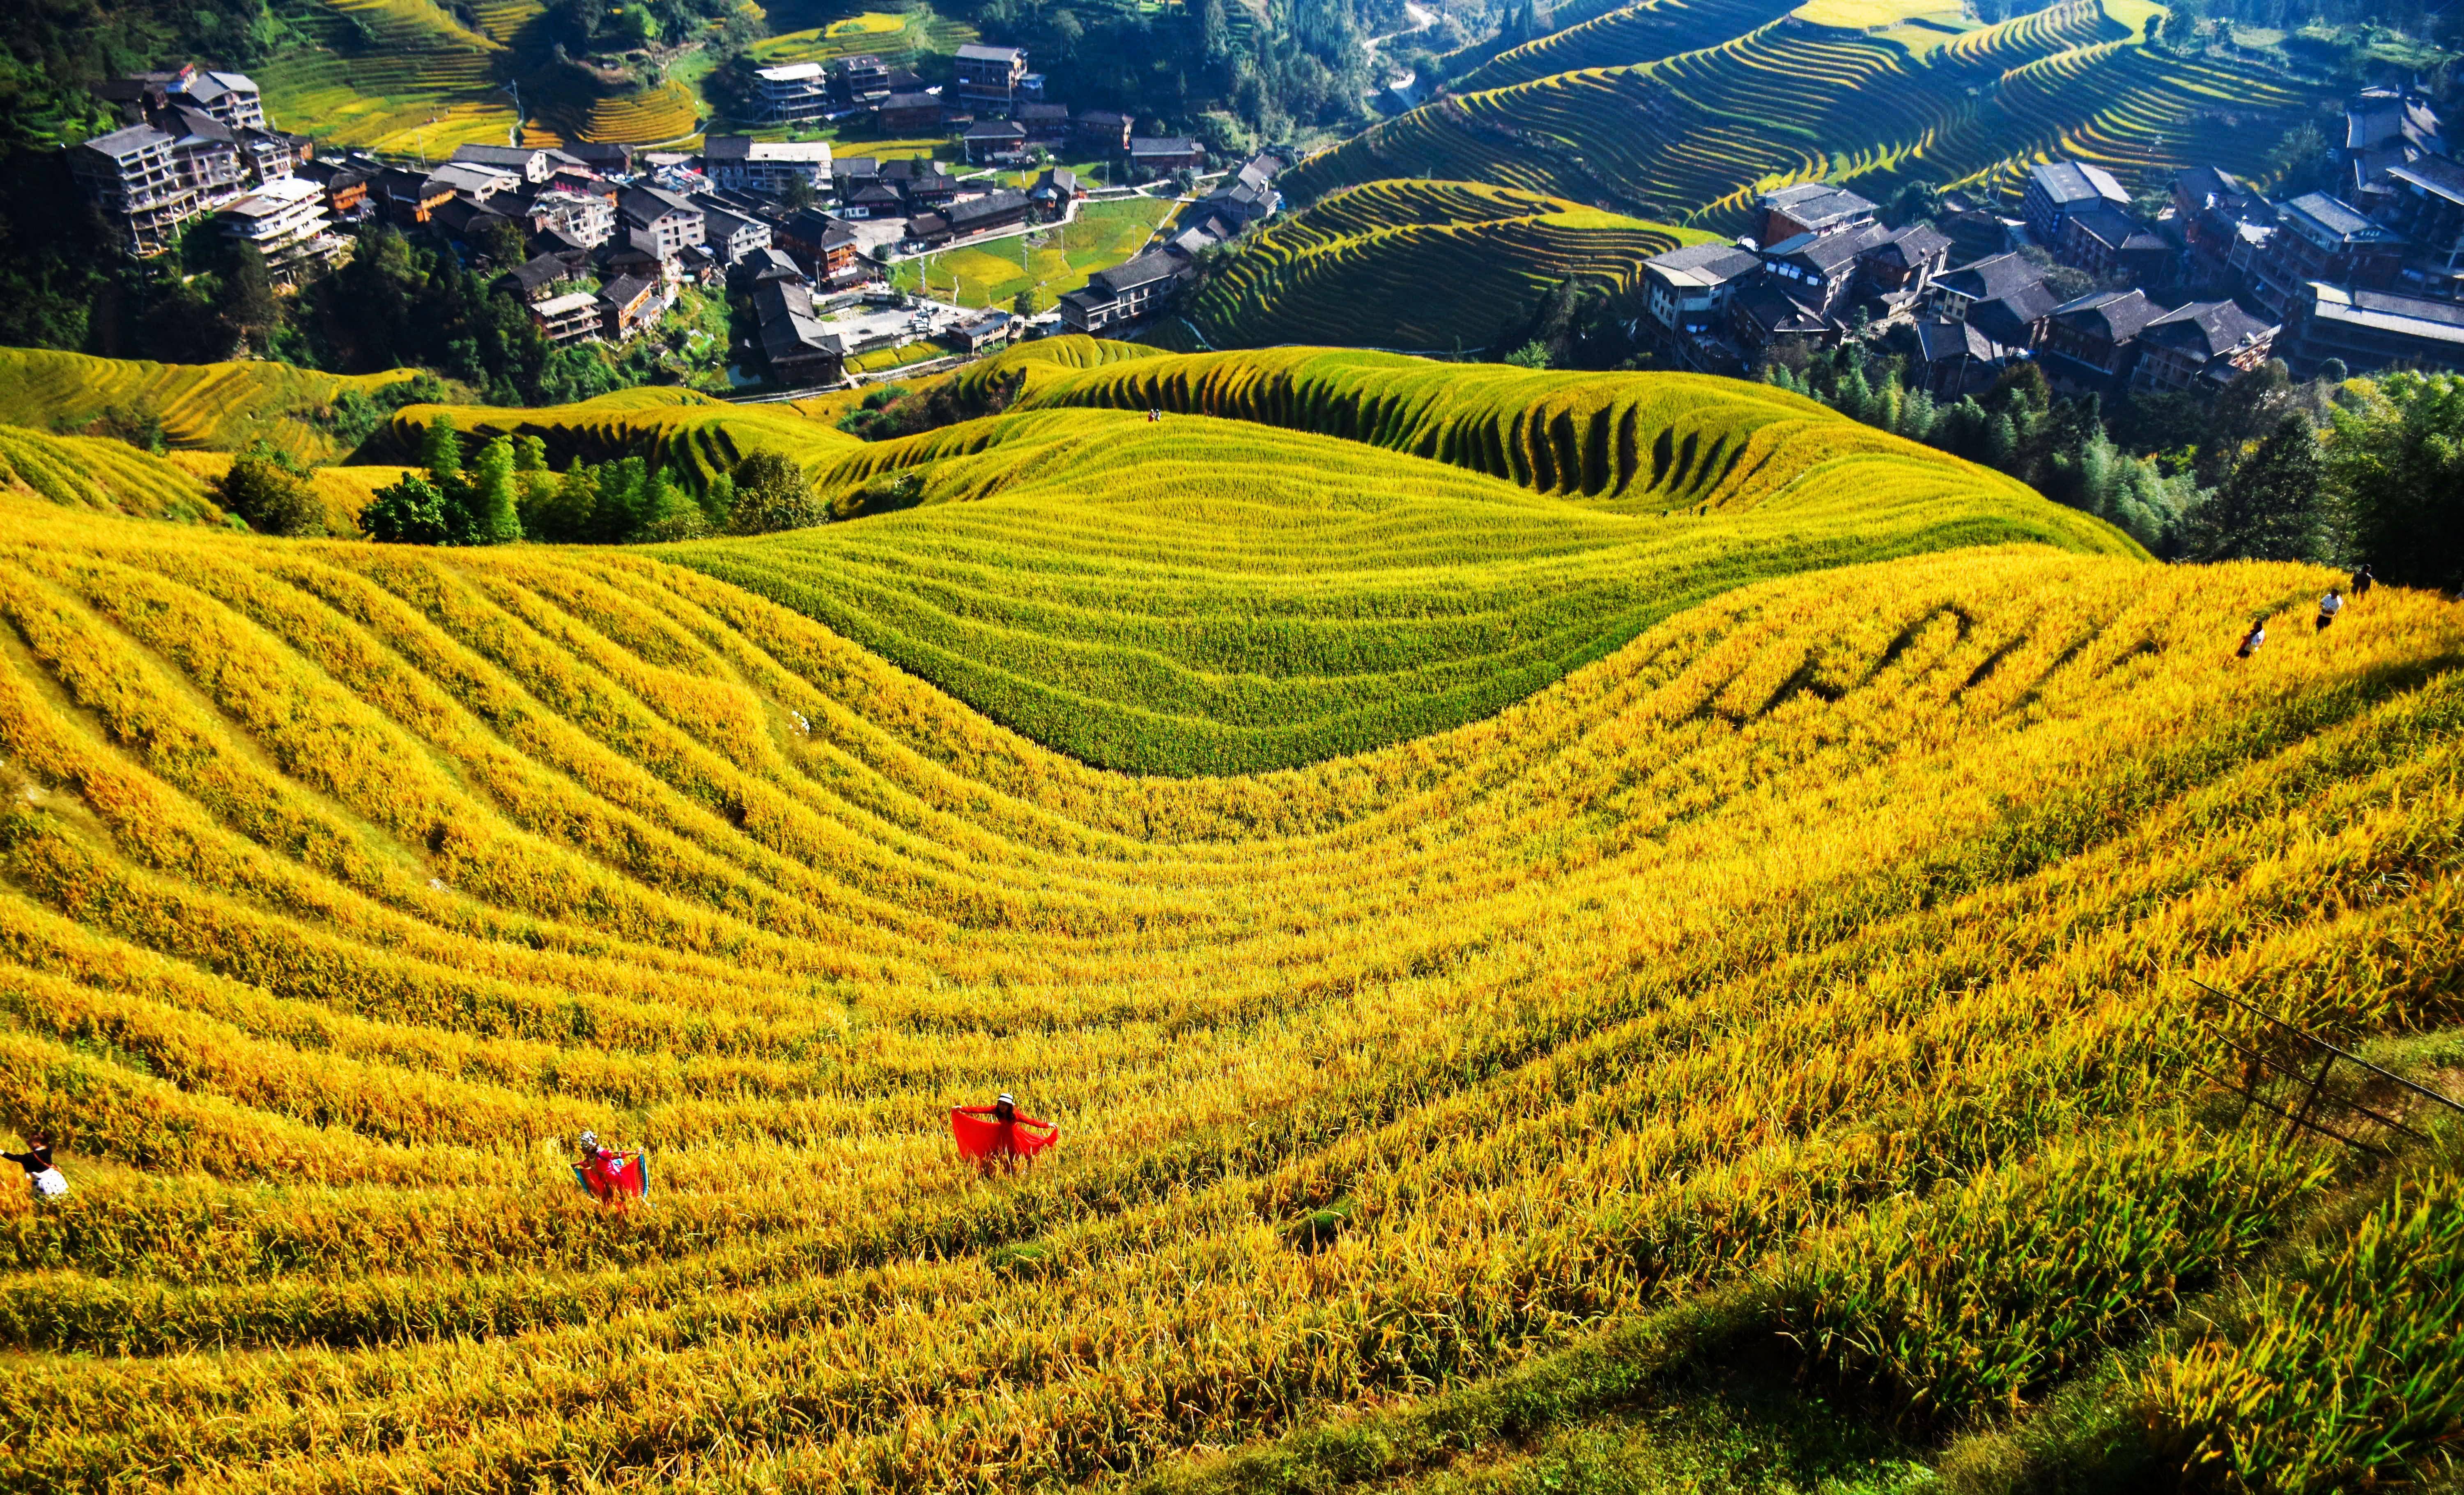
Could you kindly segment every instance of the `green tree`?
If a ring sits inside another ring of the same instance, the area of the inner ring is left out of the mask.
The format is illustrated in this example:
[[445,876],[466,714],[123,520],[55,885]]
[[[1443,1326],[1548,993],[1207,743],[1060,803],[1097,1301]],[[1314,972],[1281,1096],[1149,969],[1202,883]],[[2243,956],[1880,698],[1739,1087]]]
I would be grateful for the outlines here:
[[362,526],[371,539],[381,542],[435,545],[447,543],[452,532],[445,495],[436,486],[417,473],[407,473],[395,483],[377,491],[360,517]]
[[2366,398],[2330,411],[2332,435],[2327,460],[2330,484],[2351,524],[2357,559],[2369,562],[2387,581],[2404,585],[2445,586],[2464,580],[2464,375],[2399,373],[2383,376]]
[[798,463],[781,453],[761,451],[744,457],[733,471],[734,494],[729,525],[735,534],[749,535],[808,527],[824,522],[827,514]]
[[2325,562],[2335,559],[2329,510],[2324,493],[2326,470],[2316,429],[2305,416],[2289,412],[2223,487],[2196,508],[2189,518],[2189,555],[2199,561],[2251,560]]
[[308,481],[307,471],[286,453],[260,437],[235,458],[216,486],[220,503],[259,534],[289,536],[319,536],[326,533],[323,510]]
[[517,454],[512,440],[499,435],[481,448],[472,467],[467,502],[469,544],[500,544],[520,540],[522,532],[517,511],[516,474]]
[[422,438],[421,465],[426,468],[433,481],[441,487],[449,485],[460,476],[462,467],[461,447],[457,428],[450,414],[438,412]]

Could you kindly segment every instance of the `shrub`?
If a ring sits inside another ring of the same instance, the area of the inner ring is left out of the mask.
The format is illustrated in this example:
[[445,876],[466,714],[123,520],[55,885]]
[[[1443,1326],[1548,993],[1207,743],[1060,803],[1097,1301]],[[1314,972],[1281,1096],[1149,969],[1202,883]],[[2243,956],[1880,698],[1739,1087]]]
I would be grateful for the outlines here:
[[742,459],[734,470],[730,532],[747,535],[808,527],[827,520],[828,513],[800,465],[779,452],[756,452]]

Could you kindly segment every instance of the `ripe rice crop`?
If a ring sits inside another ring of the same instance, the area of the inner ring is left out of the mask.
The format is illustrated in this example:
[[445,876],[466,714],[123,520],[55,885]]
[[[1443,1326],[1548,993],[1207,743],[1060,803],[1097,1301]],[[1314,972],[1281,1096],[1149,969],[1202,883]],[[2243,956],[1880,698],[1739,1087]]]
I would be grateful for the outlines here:
[[858,439],[780,406],[739,406],[678,387],[644,386],[548,409],[407,405],[391,418],[384,450],[402,462],[416,461],[428,427],[439,413],[450,415],[468,439],[484,440],[498,435],[538,436],[546,447],[550,465],[561,471],[575,460],[597,464],[635,455],[667,467],[697,492],[756,450],[781,451],[809,466],[834,458]]
[[[1331,194],[1300,215],[1264,229],[1211,278],[1185,314],[1211,347],[1236,347],[1298,341],[1356,343],[1394,348],[1485,347],[1569,275],[1616,292],[1633,289],[1643,259],[1705,236],[1604,213],[1565,201],[1472,184],[1379,182]],[[1434,284],[1449,288],[1442,298],[1427,294]]]
[[1485,182],[1587,201],[1687,226],[1744,232],[1755,191],[1800,179],[1836,179],[1881,202],[1906,181],[2012,188],[2027,164],[2067,153],[2101,163],[2129,182],[2152,187],[2185,165],[2204,163],[2266,176],[2268,144],[2321,99],[2316,87],[2239,64],[2167,56],[2145,45],[2144,9],[2112,0],[2079,0],[1913,47],[1888,22],[1907,6],[1852,7],[1859,25],[1824,25],[1819,11],[1774,18],[1717,11],[1717,24],[1735,27],[1721,40],[1691,29],[1714,15],[1675,0],[1649,0],[1513,50],[1465,79],[1463,92],[1382,124],[1302,165],[1282,183],[1287,198],[1304,204],[1340,187],[1388,178],[1431,176]]
[[[2195,978],[2248,992],[2339,1037],[2457,1021],[2464,611],[2394,588],[2236,661],[2245,620],[2304,605],[2329,578],[2301,566],[2157,567],[2100,525],[1777,393],[1705,381],[1526,375],[1324,352],[1174,359],[1065,342],[1036,352],[1023,409],[816,462],[833,484],[913,467],[933,502],[817,531],[661,550],[385,547],[174,527],[0,495],[0,1126],[55,1130],[76,1193],[42,1211],[0,1191],[0,1484],[46,1491],[616,1488],[1004,1491],[1061,1484],[1341,1489],[1441,1467],[1467,1443],[1420,1433],[1455,1417],[1499,1442],[1635,1394],[1639,1374],[1803,1342],[1805,1369],[1852,1395],[1962,1418],[2026,1404],[2234,1272],[2258,1295],[2219,1342],[2324,1383],[2376,1351],[2328,1318],[2289,1355],[2267,1348],[2268,1281],[2341,1306],[2453,1275],[2433,1172],[2342,1265],[2286,1264],[2277,1244],[2343,1175],[2198,1103]],[[1522,679],[1484,710],[1410,715],[1269,770],[1145,776],[1096,766],[986,714],[1032,671],[1156,743],[1202,744],[1231,681],[1272,668],[1292,697],[1380,703]],[[951,1155],[945,1109],[1005,1089],[1065,1132],[1032,1171],[981,1177]],[[2293,1461],[2314,1427],[2183,1377],[2178,1425]],[[562,1161],[582,1127],[653,1154],[649,1205],[603,1213]],[[1558,419],[1611,432],[1594,491],[1549,451]],[[844,601],[907,631],[901,658],[819,622]],[[2427,1375],[2382,1383],[2387,1427],[2442,1415]],[[2383,1340],[2404,1368],[2443,1364],[2429,1318]],[[1478,1398],[1537,1387],[1509,1418]]]
[[346,388],[367,392],[411,375],[407,370],[377,375],[333,375],[265,361],[188,365],[105,359],[41,349],[0,348],[0,424],[53,429],[81,429],[113,410],[160,420],[167,446],[236,451],[262,437],[310,462],[331,461],[341,454],[333,439],[312,420]]

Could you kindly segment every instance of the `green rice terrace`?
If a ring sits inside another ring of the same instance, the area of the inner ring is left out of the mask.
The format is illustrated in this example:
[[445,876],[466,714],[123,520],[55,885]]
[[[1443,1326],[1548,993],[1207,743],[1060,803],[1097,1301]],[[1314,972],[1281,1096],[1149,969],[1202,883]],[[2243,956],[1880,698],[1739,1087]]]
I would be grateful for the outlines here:
[[1297,215],[1261,231],[1180,310],[1191,330],[1210,348],[1315,342],[1395,345],[1417,350],[1479,349],[1547,290],[1572,275],[1622,292],[1635,286],[1643,259],[1708,235],[1636,220],[1526,191],[1473,184],[1389,181],[1338,189]]
[[1664,222],[1731,232],[1745,229],[1755,192],[1797,180],[1833,179],[1881,202],[1909,181],[1991,191],[2011,187],[2028,164],[2060,156],[2095,162],[2143,186],[2190,164],[2208,164],[2265,178],[2268,150],[2325,95],[2252,65],[2167,55],[2146,44],[2160,8],[2134,0],[2075,0],[1986,27],[1947,6],[1825,3],[1793,11],[1737,0],[1645,0],[1568,27],[1491,59],[1462,81],[1459,91],[1310,159],[1281,185],[1296,204],[1365,181],[1418,177],[1476,181],[1561,196]]
[[[429,545],[249,535],[175,503],[215,452],[0,427],[0,1136],[42,1167],[0,1198],[0,1489],[64,1495],[602,1495],[656,1488],[698,1495],[2013,1495],[2088,1490],[2291,1495],[2453,1489],[2464,1433],[2464,1120],[2397,1080],[2464,1089],[2464,606],[2406,585],[2359,596],[2331,630],[2298,626],[2335,573],[2300,563],[2158,564],[2102,521],[1772,388],[1683,375],[1548,373],[1311,347],[1190,356],[1062,338],[971,366],[951,386],[1016,395],[1005,410],[869,445],[801,410],[634,392],[567,408],[454,412],[547,442],[551,463],[659,454],[702,485],[741,452],[787,454],[842,517],[788,531],[660,545]],[[2302,1078],[2312,1119],[2384,1116],[2370,1154],[2243,1105],[2213,1071],[2225,1044],[2277,1044],[2241,992],[2343,1051]],[[1007,1092],[1059,1141],[1013,1167],[961,1155],[954,1109]],[[86,408],[65,381],[193,392],[215,373],[58,363],[9,413]],[[334,473],[387,473],[446,407],[411,407]],[[584,1192],[601,1140],[647,1194]],[[514,472],[511,442],[472,451],[471,471]],[[2268,617],[2278,636],[2249,659],[2231,641]]]

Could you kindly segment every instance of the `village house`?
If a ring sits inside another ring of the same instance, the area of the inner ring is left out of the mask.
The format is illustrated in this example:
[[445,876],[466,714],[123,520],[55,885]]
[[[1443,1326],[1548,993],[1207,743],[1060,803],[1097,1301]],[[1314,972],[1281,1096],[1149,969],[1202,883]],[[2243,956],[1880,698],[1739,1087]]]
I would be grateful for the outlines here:
[[1074,131],[1068,108],[1059,103],[1022,102],[1014,106],[1013,117],[1025,132],[1027,143],[1031,146],[1057,150],[1067,146]]
[[662,261],[671,259],[687,246],[704,242],[705,223],[703,212],[682,198],[658,187],[627,187],[619,196],[617,209],[628,243]]
[[2128,213],[2106,205],[2098,205],[2068,216],[2054,253],[2058,261],[2079,269],[2100,280],[2126,278],[2137,284],[2158,284],[2171,278],[2168,272],[2174,254],[2170,245]]
[[1073,331],[1089,334],[1133,323],[1166,303],[1192,272],[1186,257],[1167,250],[1154,250],[1091,275],[1084,288],[1061,296],[1058,303],[1063,321]]
[[576,267],[561,254],[540,253],[497,276],[491,284],[492,293],[511,294],[526,303],[535,303],[557,296],[561,288],[575,278],[578,273]]
[[1983,335],[2006,348],[2033,349],[2040,340],[2045,322],[2057,301],[2045,283],[2044,273],[2018,253],[2005,253],[1948,271],[1935,278],[1926,306],[1937,319],[1954,322],[1976,321]]
[[774,247],[790,256],[814,282],[835,285],[862,276],[863,267],[858,255],[856,234],[842,222],[820,212],[806,211],[794,215],[773,232]]
[[913,216],[909,223],[909,237],[920,242],[936,245],[1024,223],[1030,206],[1025,194],[1003,189]]
[[534,186],[547,182],[561,162],[579,165],[579,162],[556,150],[544,147],[521,147],[483,144],[464,144],[456,147],[451,157],[451,162],[488,167],[514,174]]
[[603,333],[609,341],[624,342],[654,323],[666,308],[659,280],[626,275],[607,282],[597,297],[603,312]]
[[303,165],[299,173],[302,179],[316,183],[323,192],[327,212],[339,220],[352,216],[366,203],[368,196],[368,177],[359,169],[336,164],[312,162]]
[[149,125],[138,124],[87,141],[68,153],[72,174],[113,227],[124,252],[143,258],[169,248],[178,231],[198,215],[197,193],[183,183],[172,159],[172,137]]
[[945,341],[965,353],[979,354],[992,348],[1007,345],[1013,339],[1017,319],[1010,313],[995,310],[971,322],[962,323],[944,334]]
[[605,314],[600,297],[587,292],[572,292],[527,303],[535,327],[552,343],[561,345],[599,339],[605,325]]
[[775,383],[790,387],[820,383],[836,383],[842,376],[847,348],[841,337],[824,330],[814,319],[809,291],[803,285],[781,278],[756,285],[750,297],[759,329],[758,341]]
[[772,244],[774,231],[771,225],[758,219],[718,209],[704,209],[704,246],[719,267],[733,267],[752,253]]
[[1805,287],[1772,275],[1766,266],[1766,272],[1739,290],[1729,301],[1729,330],[1739,346],[1760,352],[1785,341],[1805,348],[1831,343],[1837,338],[1839,327],[1803,297]]
[[712,185],[723,189],[778,194],[799,182],[818,195],[829,192],[834,179],[831,145],[825,142],[759,142],[743,136],[713,136],[706,139],[703,155],[705,174]]
[[607,242],[616,232],[617,210],[614,202],[604,196],[558,190],[539,192],[531,202],[528,218],[533,233],[555,231],[578,247],[595,248]]
[[979,165],[1020,165],[1026,160],[1026,132],[1021,124],[1011,121],[980,121],[964,131],[962,143],[967,162]]
[[956,95],[960,106],[1006,114],[1013,105],[1020,83],[1027,70],[1026,54],[1020,48],[971,43],[959,46],[954,58]]
[[1073,136],[1084,148],[1101,156],[1126,155],[1133,138],[1133,122],[1129,115],[1111,111],[1089,110],[1077,115],[1073,124]]
[[2407,295],[2464,300],[2464,166],[2443,156],[2427,156],[2391,168],[2387,174],[2389,190],[2378,220],[2406,239],[2408,253],[2397,282]]
[[2042,345],[2042,365],[2049,380],[2066,388],[2099,392],[2116,392],[2129,382],[2139,352],[2137,339],[2147,323],[2162,312],[2140,289],[2096,292],[2056,307],[2047,321]]
[[2305,284],[2313,281],[2383,290],[2394,284],[2403,266],[2405,242],[2401,234],[2367,218],[2349,206],[2322,193],[2308,193],[2290,200],[2279,208],[2277,230],[2255,265],[2249,287],[2252,297],[2273,315],[2282,317]]
[[2219,387],[2258,367],[2271,354],[2278,328],[2253,318],[2233,301],[2194,301],[2148,320],[2139,332],[2139,360],[2131,383],[2137,387],[2165,391]]
[[1771,246],[1807,235],[1823,236],[1860,230],[1876,222],[1878,206],[1853,192],[1823,183],[1804,183],[1768,192],[1757,198],[1759,245]]
[[2233,257],[2244,225],[2261,225],[2273,229],[2276,208],[2239,177],[2211,166],[2198,166],[2177,173],[2170,185],[2171,201],[2184,236],[2184,269],[2187,281],[2195,286],[2228,286],[2239,280]]
[[754,105],[761,119],[775,122],[795,122],[815,120],[831,111],[829,92],[821,63],[803,62],[756,69],[753,74]]
[[1204,164],[1204,149],[1194,140],[1168,137],[1153,138],[1133,137],[1129,143],[1128,152],[1133,168],[1159,175],[1181,169],[1200,170]]
[[2065,224],[2074,216],[2101,205],[2127,211],[2131,199],[2116,178],[2100,166],[2064,160],[2032,166],[2021,203],[2021,215],[2039,244],[2050,250],[2059,245]]
[[1998,343],[1969,322],[1928,319],[1914,323],[1917,351],[1913,382],[1938,401],[1951,402],[1991,387],[2013,361],[2013,351]]
[[428,224],[435,210],[453,199],[454,188],[425,174],[389,166],[376,174],[370,184],[370,195],[397,227],[407,228]]
[[1763,265],[1759,257],[1736,246],[1712,243],[1683,247],[1649,258],[1643,262],[1647,314],[1668,333],[1686,338],[1716,335],[1727,325],[1729,303],[1737,291],[1759,275]]
[[275,284],[294,284],[333,260],[341,248],[341,240],[330,232],[331,223],[325,211],[323,191],[317,184],[295,176],[276,179],[219,209],[222,231],[258,251]]
[[878,56],[867,55],[841,59],[835,83],[841,103],[849,108],[874,107],[892,92],[892,71]]
[[2400,364],[2464,372],[2464,303],[2386,292],[2338,287],[2312,282],[2295,298],[2277,346],[2296,372],[2314,377],[2326,359],[2341,359],[2351,372],[2362,373]]
[[877,112],[879,126],[883,131],[892,134],[936,130],[943,125],[943,111],[941,99],[937,95],[924,92],[892,93],[882,99]]
[[1043,171],[1027,194],[1032,209],[1047,219],[1059,218],[1067,212],[1070,203],[1088,197],[1088,187],[1073,170],[1064,167],[1051,167]]

